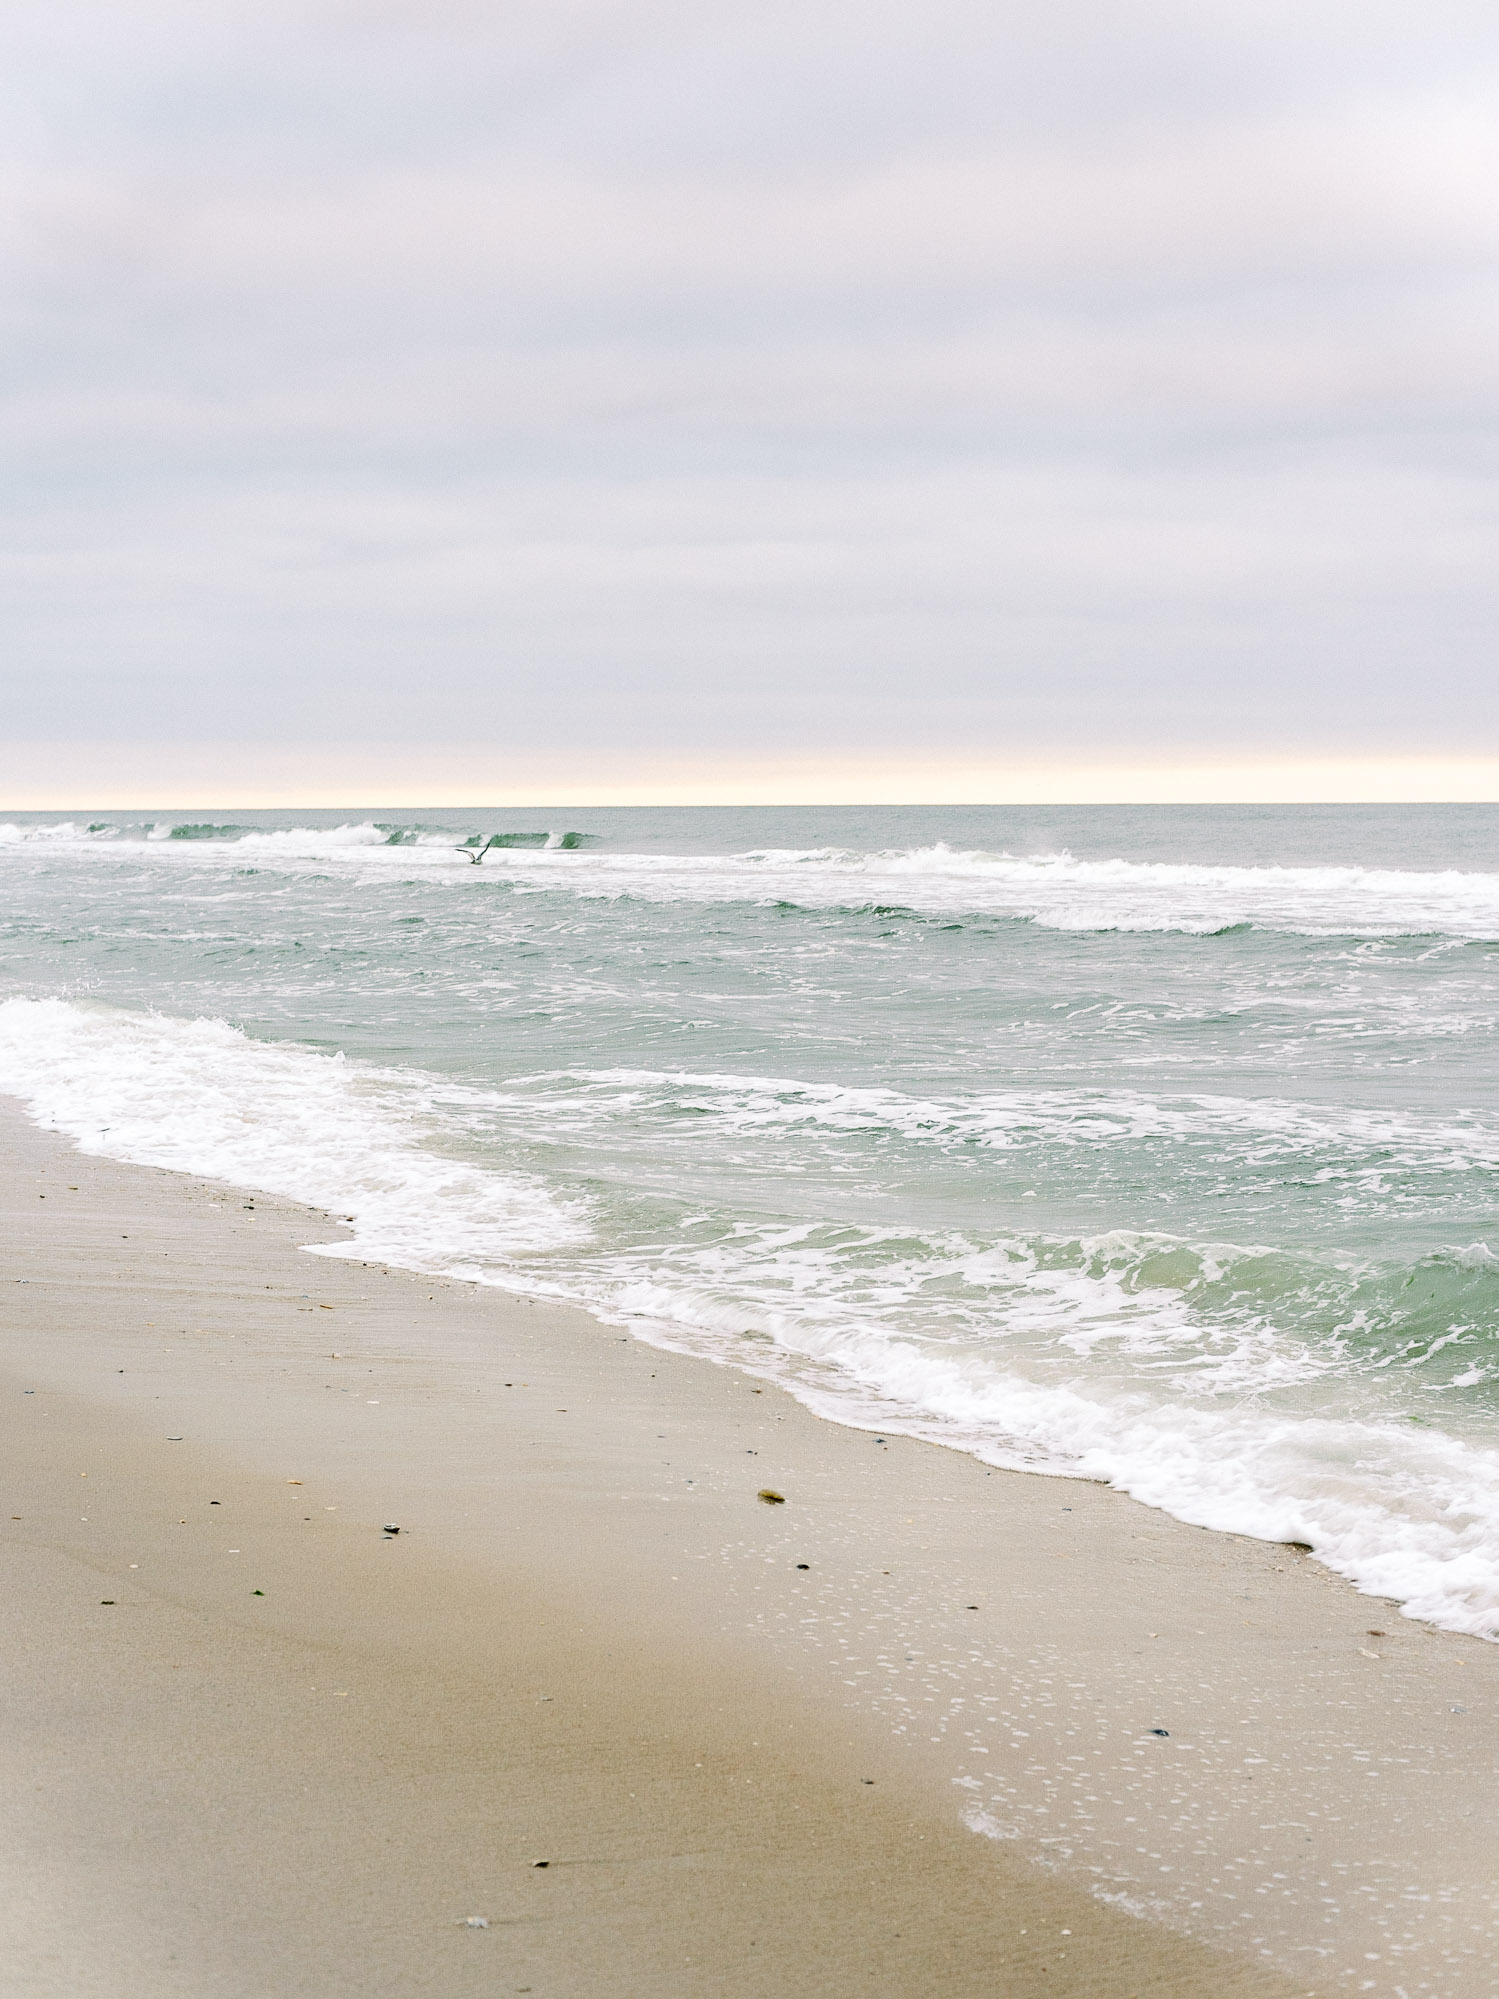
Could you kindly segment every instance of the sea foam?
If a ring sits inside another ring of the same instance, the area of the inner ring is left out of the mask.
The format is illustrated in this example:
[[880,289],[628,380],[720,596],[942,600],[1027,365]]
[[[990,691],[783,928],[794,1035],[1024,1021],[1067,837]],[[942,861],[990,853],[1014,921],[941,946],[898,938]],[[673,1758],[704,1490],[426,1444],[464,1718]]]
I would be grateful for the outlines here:
[[[1366,1590],[1397,1599],[1410,1615],[1485,1637],[1499,1636],[1499,1453],[1477,1438],[1413,1424],[1382,1388],[1389,1375],[1343,1367],[1338,1347],[1287,1337],[1269,1304],[1322,1281],[1351,1324],[1368,1274],[1308,1258],[1267,1275],[1254,1245],[1195,1244],[1125,1231],[1069,1242],[1036,1234],[979,1240],[955,1230],[931,1232],[681,1214],[669,1237],[623,1244],[601,1239],[587,1204],[477,1152],[474,1130],[507,1110],[504,1091],[467,1090],[435,1076],[257,1040],[218,1020],[184,1020],[56,999],[0,1002],[0,1087],[89,1152],[220,1178],[352,1217],[353,1238],[330,1251],[576,1301],[643,1337],[773,1377],[829,1418],[922,1436],[1001,1466],[1101,1479],[1188,1522],[1312,1546],[1319,1558]],[[845,1116],[904,1117],[895,1092],[838,1093],[780,1078],[771,1104]],[[1480,1244],[1432,1267],[1472,1316],[1494,1261]],[[769,1079],[711,1076],[693,1087],[735,1091],[752,1112]],[[1243,1118],[1285,1125],[1289,1108],[1241,1106]],[[1174,1115],[1207,1116],[1199,1100]]]
[[[782,904],[814,910],[871,908],[923,917],[982,917],[1023,921],[1058,930],[1213,934],[1243,927],[1310,936],[1499,938],[1499,876],[1492,873],[1305,866],[1215,866],[955,849],[941,843],[905,850],[761,849],[729,855],[598,851],[580,832],[551,830],[493,835],[355,822],[332,828],[249,829],[174,821],[129,826],[68,823],[0,826],[0,847],[86,850],[106,866],[138,861],[188,868],[328,869],[377,880],[411,870],[468,887],[501,881],[515,891],[670,902]],[[497,841],[475,865],[476,852],[491,837]]]
[[0,1001],[0,1089],[24,1101],[37,1121],[74,1139],[84,1152],[206,1176],[280,1195],[357,1221],[351,1252],[425,1270],[492,1268],[506,1256],[588,1240],[582,1204],[567,1202],[527,1177],[445,1156],[430,1142],[441,1135],[429,1079],[295,1047],[254,1041],[224,1021],[175,1019],[55,1000]]

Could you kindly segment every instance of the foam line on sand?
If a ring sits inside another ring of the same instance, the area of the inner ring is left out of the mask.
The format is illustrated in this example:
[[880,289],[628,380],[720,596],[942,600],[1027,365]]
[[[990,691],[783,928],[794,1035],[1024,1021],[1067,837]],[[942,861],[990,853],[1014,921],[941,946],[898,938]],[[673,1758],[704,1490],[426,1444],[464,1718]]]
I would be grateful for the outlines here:
[[1191,1530],[1095,1486],[991,1471],[953,1452],[837,1427],[734,1371],[640,1345],[580,1314],[299,1251],[339,1232],[325,1216],[197,1179],[87,1157],[3,1107],[0,1306],[4,1730],[0,1937],[9,1995],[547,1995],[1061,1995],[1488,1994],[1495,1930],[1490,1848],[1499,1650],[1406,1625],[1289,1550]]

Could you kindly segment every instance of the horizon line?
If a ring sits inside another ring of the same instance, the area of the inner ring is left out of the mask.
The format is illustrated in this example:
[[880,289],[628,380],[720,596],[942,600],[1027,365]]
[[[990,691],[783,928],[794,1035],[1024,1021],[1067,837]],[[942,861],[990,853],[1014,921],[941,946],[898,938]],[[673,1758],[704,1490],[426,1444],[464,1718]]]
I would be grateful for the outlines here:
[[157,813],[169,816],[215,812],[449,812],[582,811],[827,810],[933,809],[975,810],[1092,808],[1135,809],[1238,807],[1256,806],[1303,809],[1387,807],[1448,807],[1499,806],[1499,796],[1265,796],[1221,794],[1210,797],[1027,795],[1023,797],[845,797],[798,796],[772,799],[727,797],[603,797],[487,799],[469,797],[390,799],[273,797],[256,800],[244,798],[172,803],[153,801],[0,803],[0,814],[87,816],[92,813]]

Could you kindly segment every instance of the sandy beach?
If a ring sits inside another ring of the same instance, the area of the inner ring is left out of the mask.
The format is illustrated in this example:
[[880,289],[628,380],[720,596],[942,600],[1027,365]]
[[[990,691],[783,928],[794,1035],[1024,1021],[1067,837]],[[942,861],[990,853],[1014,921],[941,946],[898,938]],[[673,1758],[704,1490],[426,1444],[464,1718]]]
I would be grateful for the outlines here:
[[7,1107],[3,1119],[4,1667],[7,1691],[0,1989],[8,1995],[577,1994],[1292,1994],[1489,1995],[1492,1991],[1496,1649],[1415,1626],[1289,1549],[1195,1531],[1088,1483],[994,1472],[956,1453],[824,1422],[769,1384],[631,1339],[576,1312],[304,1251],[343,1234],[334,1218],[190,1177],[87,1158]]
[[8,488],[0,731],[0,1999],[1499,1999],[1499,584],[1492,312],[1499,10],[1453,5],[741,5],[363,0],[285,7],[21,0],[5,13]]

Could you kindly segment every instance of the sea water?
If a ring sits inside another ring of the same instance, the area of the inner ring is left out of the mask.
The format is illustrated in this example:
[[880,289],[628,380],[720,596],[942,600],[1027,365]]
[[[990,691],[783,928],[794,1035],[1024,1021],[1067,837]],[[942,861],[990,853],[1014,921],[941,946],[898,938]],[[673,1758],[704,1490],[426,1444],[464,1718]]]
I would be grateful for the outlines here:
[[288,1195],[350,1219],[350,1240],[328,1251],[576,1302],[632,1332],[777,1379],[826,1416],[941,1441],[997,1465],[1104,1480],[1189,1522],[1306,1544],[1344,1576],[1445,1627],[1499,1638],[1499,807],[616,810],[18,816],[0,829],[0,1087],[86,1149]]

